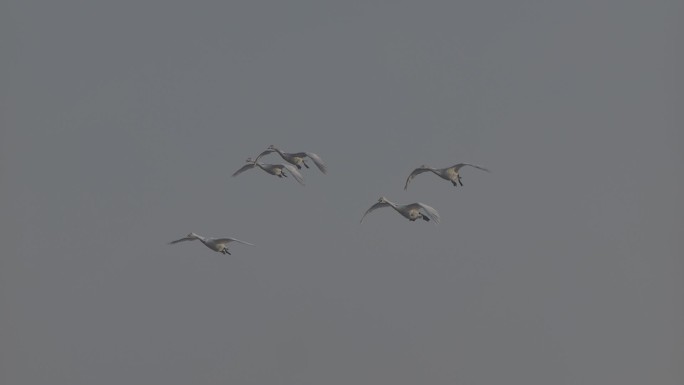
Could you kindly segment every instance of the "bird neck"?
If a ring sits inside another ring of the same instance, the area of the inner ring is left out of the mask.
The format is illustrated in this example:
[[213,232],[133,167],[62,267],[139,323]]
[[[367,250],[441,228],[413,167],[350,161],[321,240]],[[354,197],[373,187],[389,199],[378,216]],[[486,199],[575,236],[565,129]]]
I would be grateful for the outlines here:
[[203,244],[206,240],[205,238],[197,234],[193,234],[195,238],[196,239],[197,239],[203,242]]

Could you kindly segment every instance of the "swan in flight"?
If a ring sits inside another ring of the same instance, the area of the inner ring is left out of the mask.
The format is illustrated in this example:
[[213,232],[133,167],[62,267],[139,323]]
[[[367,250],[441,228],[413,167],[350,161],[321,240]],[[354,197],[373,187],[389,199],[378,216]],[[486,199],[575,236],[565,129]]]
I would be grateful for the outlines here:
[[264,164],[258,162],[259,156],[258,158],[253,160],[250,158],[246,159],[247,164],[242,167],[238,170],[232,174],[232,178],[236,176],[247,170],[257,167],[270,174],[280,177],[288,177],[284,169],[290,172],[297,182],[298,182],[302,185],[304,185],[303,177],[299,171],[294,167],[288,164]]
[[258,159],[262,156],[273,152],[277,152],[284,160],[300,169],[304,166],[304,167],[309,168],[309,165],[305,162],[305,158],[310,158],[320,171],[327,174],[327,168],[322,159],[317,154],[309,152],[289,153],[285,153],[273,145],[270,145],[267,149],[260,154],[257,158]]
[[400,214],[411,221],[415,221],[419,218],[428,221],[433,220],[437,223],[439,223],[440,219],[438,212],[430,206],[419,202],[406,205],[398,205],[390,201],[384,197],[380,197],[378,202],[371,206],[364,214],[360,222],[361,223],[367,214],[379,208],[390,206]]
[[459,163],[457,164],[446,168],[438,169],[432,168],[425,165],[422,165],[411,172],[406,181],[404,189],[406,190],[408,185],[416,175],[426,172],[431,172],[442,178],[451,182],[455,187],[459,184],[463,186],[459,172],[460,169],[465,166],[470,166],[487,172],[491,171],[481,166],[467,163]]
[[189,233],[186,237],[173,241],[169,242],[169,244],[175,244],[180,242],[189,241],[199,240],[206,246],[214,251],[222,253],[232,255],[228,250],[228,244],[231,242],[235,242],[244,244],[254,246],[254,244],[243,241],[233,238],[216,238],[206,237],[206,238],[194,233]]

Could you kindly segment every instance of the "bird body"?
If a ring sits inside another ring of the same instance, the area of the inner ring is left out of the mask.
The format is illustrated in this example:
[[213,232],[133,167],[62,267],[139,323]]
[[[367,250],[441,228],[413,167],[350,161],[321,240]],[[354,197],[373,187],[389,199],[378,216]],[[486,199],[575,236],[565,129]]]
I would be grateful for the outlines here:
[[232,174],[233,178],[243,172],[253,168],[257,167],[270,174],[280,177],[280,178],[287,177],[285,170],[289,171],[298,183],[304,185],[303,177],[296,168],[290,165],[276,164],[264,164],[258,162],[259,157],[253,161],[251,158],[247,158],[245,165]]
[[473,167],[487,172],[491,172],[487,169],[477,165],[466,163],[459,163],[446,168],[437,169],[424,165],[422,165],[411,172],[406,181],[404,189],[406,190],[409,184],[416,175],[426,172],[431,172],[440,177],[451,182],[455,186],[459,185],[463,186],[459,172],[462,167],[467,166]]
[[400,214],[411,221],[414,221],[420,218],[426,221],[434,220],[438,224],[440,220],[438,212],[432,207],[422,203],[418,202],[406,205],[399,205],[390,201],[384,197],[380,197],[378,202],[371,206],[363,215],[360,222],[361,223],[367,214],[379,208],[386,207],[391,207]]
[[322,159],[317,154],[309,152],[290,153],[286,153],[282,151],[274,145],[271,145],[257,157],[257,161],[261,157],[268,154],[273,152],[277,152],[284,160],[300,169],[303,167],[308,168],[309,167],[305,160],[308,158],[312,160],[319,170],[325,174],[327,172],[327,168]]
[[236,239],[228,237],[224,238],[220,238],[204,237],[197,234],[193,232],[189,234],[185,237],[174,241],[169,242],[169,244],[175,244],[180,242],[189,241],[199,240],[206,246],[212,250],[218,252],[225,254],[231,254],[228,250],[228,244],[231,242],[235,242],[244,244],[254,246],[254,244]]

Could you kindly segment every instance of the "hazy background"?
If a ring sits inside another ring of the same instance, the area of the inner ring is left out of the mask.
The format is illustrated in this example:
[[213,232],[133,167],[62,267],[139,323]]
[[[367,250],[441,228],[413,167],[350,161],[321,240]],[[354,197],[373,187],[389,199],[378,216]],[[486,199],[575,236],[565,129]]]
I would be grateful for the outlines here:
[[[679,384],[684,383],[684,99],[681,1],[263,1],[4,1],[0,5],[0,383],[11,384]],[[254,170],[231,179],[230,174],[271,143],[291,152],[315,151],[329,164],[329,175],[305,169],[306,187]],[[386,208],[358,223],[362,213],[382,195],[399,203],[424,202],[440,210],[442,225],[408,221]],[[431,175],[421,175],[403,192],[405,176],[421,163],[442,167],[468,161],[493,169],[491,174],[464,168],[462,189]],[[233,236],[258,246],[233,245],[231,257],[215,253],[198,243],[165,244],[192,231],[207,236]]]

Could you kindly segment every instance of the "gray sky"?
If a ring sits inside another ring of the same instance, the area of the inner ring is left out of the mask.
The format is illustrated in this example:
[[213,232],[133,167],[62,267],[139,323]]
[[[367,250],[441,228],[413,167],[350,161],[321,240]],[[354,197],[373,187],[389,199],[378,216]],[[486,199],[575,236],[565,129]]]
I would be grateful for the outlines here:
[[[464,1],[460,2],[284,1],[181,2],[152,0],[104,2],[7,0],[0,5],[0,245],[0,382],[10,384],[653,384],[681,384],[684,380],[684,203],[682,1]],[[329,164],[329,175],[305,169],[306,188],[253,170],[233,179],[230,174],[271,143],[290,151],[316,151]],[[442,224],[411,223],[387,209],[376,211],[359,225],[360,216],[381,194],[399,203],[425,202],[440,211]],[[491,174],[464,168],[462,189],[431,175],[421,175],[403,192],[405,176],[421,163],[443,168],[457,162],[473,162],[493,169]],[[208,236],[233,236],[258,246],[233,245],[231,257],[214,253],[199,243],[165,244],[192,231]]]

